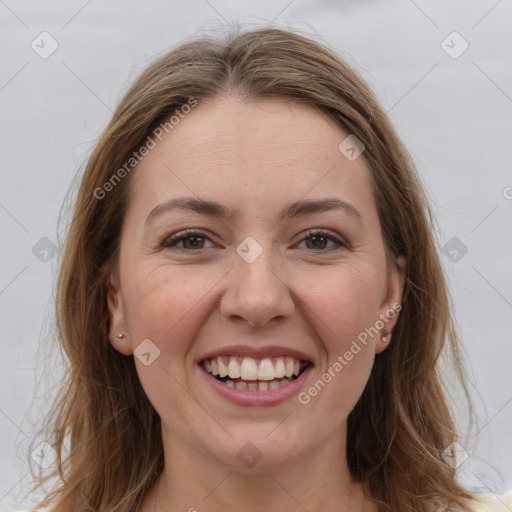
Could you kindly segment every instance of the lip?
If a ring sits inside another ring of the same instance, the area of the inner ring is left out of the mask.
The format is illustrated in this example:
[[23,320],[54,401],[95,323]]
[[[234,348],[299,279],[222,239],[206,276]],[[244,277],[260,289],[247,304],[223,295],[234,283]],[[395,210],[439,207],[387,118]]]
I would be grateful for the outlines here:
[[284,402],[297,395],[305,383],[314,365],[310,363],[298,378],[276,389],[272,389],[261,391],[251,391],[238,389],[227,386],[208,373],[198,364],[198,369],[206,380],[206,381],[220,396],[234,404],[240,406],[256,407],[277,405]]
[[216,349],[200,357],[195,363],[198,364],[205,359],[210,359],[219,356],[229,356],[252,357],[256,359],[260,359],[276,357],[283,357],[287,356],[313,363],[312,357],[305,353],[291,348],[280,346],[253,347],[240,345],[231,345]]

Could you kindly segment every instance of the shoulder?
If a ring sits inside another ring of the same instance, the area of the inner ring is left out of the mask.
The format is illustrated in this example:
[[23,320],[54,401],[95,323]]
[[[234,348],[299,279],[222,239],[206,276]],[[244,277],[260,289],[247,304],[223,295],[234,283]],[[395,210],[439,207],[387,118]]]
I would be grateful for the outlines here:
[[492,494],[477,494],[476,496],[478,499],[478,503],[474,505],[473,512],[509,512],[512,508],[512,489],[506,493],[502,495]]

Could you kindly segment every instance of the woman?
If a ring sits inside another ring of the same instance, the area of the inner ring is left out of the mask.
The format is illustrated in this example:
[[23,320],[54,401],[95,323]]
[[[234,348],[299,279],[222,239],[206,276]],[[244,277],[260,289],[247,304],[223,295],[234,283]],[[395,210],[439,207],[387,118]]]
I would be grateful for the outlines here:
[[284,30],[264,29],[231,35],[225,42],[209,39],[188,42],[150,65],[124,96],[90,158],[81,183],[65,249],[58,283],[57,316],[60,339],[68,360],[66,377],[48,420],[49,441],[58,455],[53,475],[62,481],[39,505],[55,512],[83,511],[149,512],[238,510],[389,511],[478,510],[478,500],[455,480],[457,438],[437,364],[442,349],[450,350],[454,370],[466,390],[457,337],[451,318],[447,290],[430,224],[431,213],[412,162],[386,116],[362,78],[331,51],[300,34]]

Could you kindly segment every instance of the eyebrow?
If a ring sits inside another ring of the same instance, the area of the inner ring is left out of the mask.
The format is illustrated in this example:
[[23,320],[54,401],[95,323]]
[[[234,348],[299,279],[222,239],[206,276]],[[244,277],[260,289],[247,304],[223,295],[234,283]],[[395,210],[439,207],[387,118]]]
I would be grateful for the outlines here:
[[[146,220],[145,225],[149,224],[154,218],[164,213],[177,209],[194,211],[200,214],[218,218],[227,218],[231,216],[233,212],[217,202],[204,200],[193,197],[182,197],[172,199],[153,208]],[[337,198],[327,198],[315,200],[304,200],[291,203],[285,206],[281,211],[279,215],[279,221],[290,218],[298,217],[320,212],[335,210],[341,210],[359,220],[362,220],[362,216],[358,210],[351,204]]]

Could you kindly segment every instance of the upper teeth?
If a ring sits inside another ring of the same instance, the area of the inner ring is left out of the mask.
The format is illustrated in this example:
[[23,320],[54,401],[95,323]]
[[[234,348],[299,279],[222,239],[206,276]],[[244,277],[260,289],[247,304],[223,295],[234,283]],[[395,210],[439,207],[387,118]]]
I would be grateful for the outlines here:
[[204,360],[204,367],[206,371],[218,376],[233,379],[241,378],[243,380],[259,380],[268,381],[279,378],[289,378],[295,375],[299,375],[300,372],[307,364],[306,360],[302,362],[298,359],[291,357],[265,358],[260,360],[249,357],[219,356],[213,358]]

